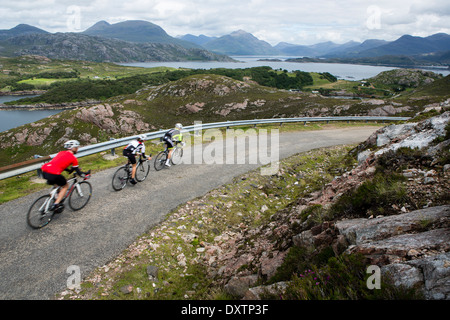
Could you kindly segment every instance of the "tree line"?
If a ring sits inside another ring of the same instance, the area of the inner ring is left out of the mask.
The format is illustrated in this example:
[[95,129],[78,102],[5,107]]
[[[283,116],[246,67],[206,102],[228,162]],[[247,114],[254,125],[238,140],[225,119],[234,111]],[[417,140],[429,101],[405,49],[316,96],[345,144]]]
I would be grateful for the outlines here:
[[[212,74],[226,76],[236,80],[244,81],[245,76],[263,86],[273,87],[279,89],[301,89],[305,86],[313,84],[313,79],[308,72],[296,71],[289,73],[286,70],[282,71],[276,71],[269,67],[253,67],[255,68],[237,69],[233,69],[219,68],[206,70],[202,69],[179,70],[136,75],[115,80],[105,80],[79,79],[74,81],[66,82],[62,81],[51,84],[47,92],[37,97],[22,99],[14,102],[14,104],[52,103],[73,102],[89,99],[104,100],[114,96],[130,94],[135,92],[144,86],[157,86],[171,81],[175,81],[192,75],[203,74]],[[334,76],[322,74],[328,79]]]

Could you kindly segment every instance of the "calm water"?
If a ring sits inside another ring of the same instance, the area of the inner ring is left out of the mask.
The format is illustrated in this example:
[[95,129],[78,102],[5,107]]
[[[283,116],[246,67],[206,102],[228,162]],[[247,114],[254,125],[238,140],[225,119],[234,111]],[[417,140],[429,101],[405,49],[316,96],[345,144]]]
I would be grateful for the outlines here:
[[[0,110],[0,132],[2,132],[25,124],[34,122],[47,117],[54,114],[61,112],[63,110]],[[0,96],[0,103],[2,103],[10,101],[14,101],[25,97],[23,96]]]
[[[203,62],[199,61],[183,62],[157,62],[135,63],[129,63],[121,64],[128,66],[149,67],[147,68],[164,66],[168,67],[181,68],[203,69],[224,68],[236,69],[237,68],[248,68],[260,66],[269,66],[273,69],[281,69],[291,71],[298,70],[308,72],[329,72],[339,79],[350,80],[360,80],[372,77],[384,71],[395,69],[395,67],[369,66],[365,65],[343,64],[317,63],[302,63],[286,62],[283,60],[290,58],[296,58],[298,57],[280,56],[231,56],[240,63],[228,62]],[[450,74],[449,70],[430,70],[437,73],[441,73],[445,76]],[[261,59],[278,59],[282,61],[257,61]]]

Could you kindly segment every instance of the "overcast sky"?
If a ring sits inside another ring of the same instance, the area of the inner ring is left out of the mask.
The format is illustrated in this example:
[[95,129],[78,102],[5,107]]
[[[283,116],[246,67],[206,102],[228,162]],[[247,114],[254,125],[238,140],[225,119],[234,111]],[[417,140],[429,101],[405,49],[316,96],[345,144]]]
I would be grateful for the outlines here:
[[171,37],[189,33],[194,35],[221,36],[242,29],[273,45],[283,42],[298,44],[313,44],[326,41],[342,43],[352,40],[361,41],[372,39],[394,40],[405,34],[420,36],[426,36],[442,32],[450,34],[450,0],[382,0],[372,1],[350,0],[343,1],[335,0],[174,0],[82,0],[78,1],[66,0],[0,0],[0,29],[9,29],[21,23],[32,25],[50,32],[76,32],[83,31],[102,19],[112,24],[127,20],[145,20],[161,26]]

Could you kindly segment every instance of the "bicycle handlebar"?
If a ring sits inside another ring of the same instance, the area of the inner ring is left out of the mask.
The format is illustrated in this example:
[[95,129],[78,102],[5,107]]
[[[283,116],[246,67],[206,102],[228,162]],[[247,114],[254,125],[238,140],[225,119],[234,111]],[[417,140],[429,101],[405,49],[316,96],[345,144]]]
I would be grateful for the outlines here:
[[[83,180],[86,180],[90,178],[91,174],[91,170],[86,171],[88,172],[82,172],[82,175],[79,176],[85,179]],[[73,178],[75,178],[79,175],[75,172],[73,175]]]

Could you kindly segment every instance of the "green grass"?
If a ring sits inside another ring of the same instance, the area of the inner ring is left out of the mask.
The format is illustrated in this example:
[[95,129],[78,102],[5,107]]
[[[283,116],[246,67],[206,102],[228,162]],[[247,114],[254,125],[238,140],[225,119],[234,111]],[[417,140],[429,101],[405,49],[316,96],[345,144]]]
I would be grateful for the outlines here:
[[56,82],[65,81],[72,81],[77,80],[76,78],[68,79],[58,79],[40,78],[31,78],[33,79],[22,80],[17,83],[23,84],[22,83],[32,85],[37,89],[50,87],[49,86],[52,84]]

